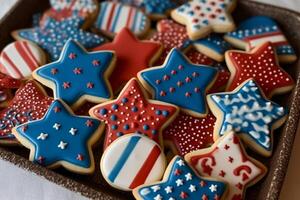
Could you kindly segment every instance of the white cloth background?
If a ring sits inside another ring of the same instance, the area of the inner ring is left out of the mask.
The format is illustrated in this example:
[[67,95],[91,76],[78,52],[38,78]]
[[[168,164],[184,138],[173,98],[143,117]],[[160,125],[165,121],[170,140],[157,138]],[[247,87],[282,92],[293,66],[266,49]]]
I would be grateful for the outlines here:
[[[14,166],[7,162],[0,160],[0,199],[13,200],[51,200],[55,199],[64,200],[80,200],[85,198],[64,188],[49,182],[44,179],[29,172],[20,169]],[[297,168],[300,164],[300,160],[296,155],[298,151],[300,154],[300,145],[296,145],[300,143],[300,136],[299,133],[297,139],[296,137],[295,145],[289,167],[286,180],[284,185],[280,199],[298,200],[300,193],[298,188],[300,188],[300,174]],[[257,0],[263,2],[273,4],[292,9],[299,11],[300,9],[300,0]],[[0,18],[5,15],[5,14],[17,0],[0,0]]]

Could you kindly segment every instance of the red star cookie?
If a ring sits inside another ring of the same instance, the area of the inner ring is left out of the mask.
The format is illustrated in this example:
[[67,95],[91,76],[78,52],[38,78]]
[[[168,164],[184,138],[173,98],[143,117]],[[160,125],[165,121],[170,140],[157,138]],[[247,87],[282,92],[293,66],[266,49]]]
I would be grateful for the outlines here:
[[231,76],[227,86],[227,90],[232,91],[238,86],[245,81],[251,78],[255,80],[259,85],[264,92],[267,97],[271,97],[276,94],[279,94],[290,91],[294,86],[294,82],[290,75],[281,68],[280,68],[276,54],[276,53],[270,41],[259,46],[250,52],[251,53],[240,51],[232,50],[226,52],[225,57],[227,65],[231,73]]
[[20,80],[16,79],[13,78],[9,76],[2,73],[0,73],[0,88],[7,89],[15,89],[20,87],[22,82]]
[[201,118],[197,118],[183,113],[179,113],[181,114],[163,131],[163,138],[166,145],[170,147],[175,154],[179,154],[180,156],[184,156],[184,155],[193,151],[208,147],[214,143],[213,138],[213,134],[214,126],[216,119],[210,112],[206,117]]
[[94,51],[105,50],[110,50],[114,51],[117,57],[117,62],[114,70],[111,76],[110,82],[115,93],[123,85],[129,80],[133,77],[135,77],[138,72],[150,66],[156,59],[160,55],[161,51],[161,45],[158,43],[146,41],[140,41],[133,35],[129,29],[123,28],[118,34],[115,38],[113,42],[111,43],[104,44],[93,49]]
[[15,138],[11,133],[11,129],[16,126],[24,123],[30,121],[42,118],[47,110],[50,104],[52,103],[53,99],[47,96],[45,92],[39,84],[34,81],[29,81],[16,92],[15,96],[12,100],[7,108],[1,110],[0,115],[0,143],[11,144],[16,144],[17,142]]
[[136,132],[147,136],[162,145],[161,131],[165,127],[175,118],[178,112],[178,108],[176,106],[162,102],[153,100],[149,100],[145,91],[143,91],[142,87],[137,79],[133,78],[127,83],[116,100],[106,102],[93,107],[89,112],[90,115],[106,122],[106,136],[104,144],[104,149],[110,145],[114,140],[123,135]]

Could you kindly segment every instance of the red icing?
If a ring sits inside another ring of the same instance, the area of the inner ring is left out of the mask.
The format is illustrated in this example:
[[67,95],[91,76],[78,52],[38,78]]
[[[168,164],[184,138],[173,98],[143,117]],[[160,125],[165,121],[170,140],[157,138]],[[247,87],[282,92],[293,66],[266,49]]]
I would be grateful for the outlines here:
[[273,48],[271,42],[265,43],[256,49],[249,53],[238,51],[231,51],[228,54],[227,63],[229,58],[234,68],[235,74],[232,72],[233,79],[228,85],[228,90],[231,91],[249,78],[253,78],[259,85],[264,92],[266,96],[270,97],[271,96],[279,91],[275,91],[286,87],[290,87],[294,85],[294,81],[293,80],[288,73],[283,70],[279,65],[276,57],[276,53]]
[[5,89],[15,89],[20,87],[21,85],[21,81],[17,79],[15,79],[9,76],[2,73],[0,73],[0,88]]
[[249,179],[248,175],[246,173],[241,173],[244,171],[248,173],[249,174],[251,174],[252,171],[250,167],[246,165],[242,165],[240,166],[235,169],[234,168],[233,174],[236,176],[240,176],[242,174],[243,178],[243,181],[247,180],[248,179]]
[[115,52],[117,58],[117,62],[110,79],[110,82],[114,91],[118,90],[119,88],[133,77],[135,77],[138,72],[148,67],[149,67],[151,61],[154,57],[159,51],[161,47],[160,43],[156,43],[148,41],[140,41],[131,33],[129,29],[124,28],[117,34],[113,42],[111,43],[104,44],[93,49],[94,51],[107,50],[111,50]]

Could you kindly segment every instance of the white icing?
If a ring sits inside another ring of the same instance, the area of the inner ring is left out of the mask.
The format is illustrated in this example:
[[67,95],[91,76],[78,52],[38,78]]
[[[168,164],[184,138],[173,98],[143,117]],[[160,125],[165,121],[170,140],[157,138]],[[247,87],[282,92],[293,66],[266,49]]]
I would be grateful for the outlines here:
[[36,138],[39,140],[45,140],[48,136],[48,134],[44,133],[40,133],[40,135]]
[[63,150],[65,149],[68,144],[69,143],[66,143],[62,141],[60,141],[59,145],[57,147]]

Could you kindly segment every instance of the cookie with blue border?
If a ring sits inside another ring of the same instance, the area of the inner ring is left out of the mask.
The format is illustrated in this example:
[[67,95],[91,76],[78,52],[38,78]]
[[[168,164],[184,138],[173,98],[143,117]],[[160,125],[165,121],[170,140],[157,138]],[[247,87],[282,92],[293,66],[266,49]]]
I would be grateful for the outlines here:
[[154,67],[141,71],[137,74],[139,79],[144,86],[152,95],[154,99],[174,104],[180,107],[182,111],[183,111],[196,117],[202,117],[206,115],[208,111],[205,99],[206,91],[208,91],[215,82],[218,72],[216,68],[208,66],[192,64],[179,50],[174,48],[169,54],[165,62],[162,66]]
[[49,87],[53,90],[55,98],[59,98],[63,100],[74,109],[78,107],[86,101],[97,103],[103,102],[112,98],[113,96],[111,87],[108,78],[114,68],[115,56],[113,52],[109,51],[97,51],[89,53],[78,43],[70,39],[66,44],[58,61],[48,64],[37,69],[33,72],[32,76],[43,84]]
[[214,140],[216,140],[227,132],[232,131],[236,132],[244,141],[245,143],[255,151],[265,156],[271,156],[273,147],[273,130],[280,127],[286,121],[287,111],[283,107],[267,99],[258,85],[254,80],[250,79],[241,84],[241,85],[231,92],[227,92],[211,94],[207,96],[208,104],[212,112],[217,118],[214,131]]
[[90,117],[80,116],[75,116],[67,105],[60,100],[55,100],[50,106],[43,119],[26,123],[16,127],[13,129],[13,133],[16,137],[26,148],[30,149],[30,153],[29,160],[49,168],[56,168],[61,166],[75,173],[86,174],[93,173],[95,169],[93,154],[91,147],[100,137],[103,131],[103,126],[100,121],[97,120]]

